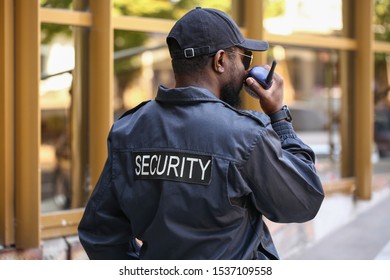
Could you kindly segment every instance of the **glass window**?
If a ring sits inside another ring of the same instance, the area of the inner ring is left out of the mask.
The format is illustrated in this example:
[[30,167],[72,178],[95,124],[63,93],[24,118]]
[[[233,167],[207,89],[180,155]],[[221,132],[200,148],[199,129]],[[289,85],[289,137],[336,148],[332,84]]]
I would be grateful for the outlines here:
[[87,193],[86,188],[86,165],[87,151],[85,147],[86,139],[86,128],[87,112],[85,99],[87,95],[87,91],[83,89],[87,81],[82,67],[86,65],[83,61],[83,57],[88,57],[83,53],[83,40],[86,36],[86,31],[81,28],[76,28],[51,24],[42,24],[41,61],[40,101],[41,119],[41,137],[40,160],[42,199],[42,212],[46,212],[80,207],[84,206],[85,197]]
[[390,1],[386,0],[375,0],[375,4],[374,29],[375,38],[376,40],[385,41],[390,41],[390,19],[388,15],[389,15],[390,9]]
[[41,7],[46,8],[65,9],[75,10],[80,11],[86,11],[88,7],[89,0],[40,0],[40,3]]
[[375,76],[374,99],[374,145],[373,162],[374,174],[379,174],[388,173],[390,169],[390,84],[390,55],[386,54],[375,54]]
[[339,52],[328,50],[320,50],[301,48],[285,48],[281,46],[275,46],[268,52],[269,64],[273,58],[278,61],[276,71],[282,75],[284,79],[285,89],[285,102],[290,108],[293,119],[293,125],[299,137],[313,149],[317,157],[316,165],[322,180],[333,180],[340,177],[340,155],[341,145],[339,129],[340,123],[341,90],[339,83]]
[[340,35],[343,27],[342,12],[342,0],[330,0],[326,1],[320,0],[265,0],[265,13],[264,28],[270,33],[285,35],[300,34],[333,35]]
[[124,112],[134,107],[144,100],[148,100],[154,98],[156,94],[158,86],[163,85],[170,87],[174,86],[173,74],[171,68],[171,62],[168,49],[166,45],[166,34],[133,32],[125,31],[115,31],[115,36],[114,40],[115,48],[114,58],[115,80],[115,100],[114,104],[115,120]]

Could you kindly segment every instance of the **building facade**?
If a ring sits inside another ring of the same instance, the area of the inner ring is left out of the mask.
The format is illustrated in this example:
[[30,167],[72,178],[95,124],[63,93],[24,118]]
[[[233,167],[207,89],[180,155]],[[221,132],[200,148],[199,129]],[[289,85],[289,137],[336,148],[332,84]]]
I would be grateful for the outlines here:
[[[152,6],[140,12],[123,1],[109,0],[66,0],[62,1],[36,0],[2,0],[0,6],[0,258],[23,258],[40,259],[85,257],[77,238],[77,227],[85,204],[99,176],[106,158],[106,140],[111,125],[119,115],[144,100],[154,98],[158,84],[173,86],[169,54],[165,44],[165,37],[177,18],[192,7],[184,1],[159,1],[162,7]],[[267,53],[255,54],[254,64],[270,63],[274,58],[278,63],[276,70],[284,77],[286,102],[291,109],[297,134],[314,149],[317,155],[317,167],[327,193],[342,192],[360,199],[369,200],[375,190],[384,186],[390,180],[390,98],[388,93],[390,76],[390,44],[387,40],[386,15],[390,2],[383,0],[334,0],[330,1],[284,0],[234,0],[230,1],[198,1],[205,6],[224,9],[238,22],[245,36],[268,41],[271,47]],[[260,110],[258,101],[243,93],[242,108]]]

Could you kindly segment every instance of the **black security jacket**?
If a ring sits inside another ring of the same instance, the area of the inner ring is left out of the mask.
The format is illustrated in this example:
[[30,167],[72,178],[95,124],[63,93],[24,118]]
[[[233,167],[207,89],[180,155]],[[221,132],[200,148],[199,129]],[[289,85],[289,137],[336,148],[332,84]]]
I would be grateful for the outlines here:
[[[314,168],[314,152],[297,137],[290,123],[283,121],[271,124],[268,116],[258,112],[236,110],[220,100],[207,90],[194,87],[168,89],[160,86],[156,99],[142,104],[126,113],[123,117],[114,123],[108,138],[108,157],[100,178],[88,203],[79,226],[79,238],[89,257],[95,259],[277,259],[278,255],[263,217],[278,223],[303,222],[313,219],[317,213],[324,198],[323,188]],[[141,248],[137,239],[142,242]]]

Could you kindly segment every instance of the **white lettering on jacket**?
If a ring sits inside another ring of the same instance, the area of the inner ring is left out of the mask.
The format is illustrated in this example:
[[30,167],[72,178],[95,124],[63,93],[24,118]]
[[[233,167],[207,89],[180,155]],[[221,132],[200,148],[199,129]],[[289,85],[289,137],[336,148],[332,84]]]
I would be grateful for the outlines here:
[[198,184],[209,184],[211,179],[212,161],[212,157],[213,156],[193,153],[156,151],[148,152],[141,151],[143,152],[133,152],[134,170],[135,178],[143,180],[154,179],[179,181]]

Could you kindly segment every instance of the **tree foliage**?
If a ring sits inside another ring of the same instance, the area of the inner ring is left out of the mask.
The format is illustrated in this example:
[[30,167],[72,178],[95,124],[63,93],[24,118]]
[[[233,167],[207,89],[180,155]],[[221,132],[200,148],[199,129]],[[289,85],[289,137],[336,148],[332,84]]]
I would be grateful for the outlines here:
[[375,0],[375,15],[374,19],[375,29],[375,39],[383,41],[390,41],[390,20],[389,16],[390,12],[390,0]]
[[284,14],[285,12],[285,1],[287,0],[266,0],[265,3],[265,17],[267,18],[271,18],[280,16]]
[[[375,40],[384,41],[390,42],[390,20],[389,16],[390,12],[390,0],[375,0],[374,5],[375,13],[374,20]],[[386,64],[387,64],[386,60],[389,55],[382,53],[375,53],[375,75],[378,75],[381,70],[386,68]]]

